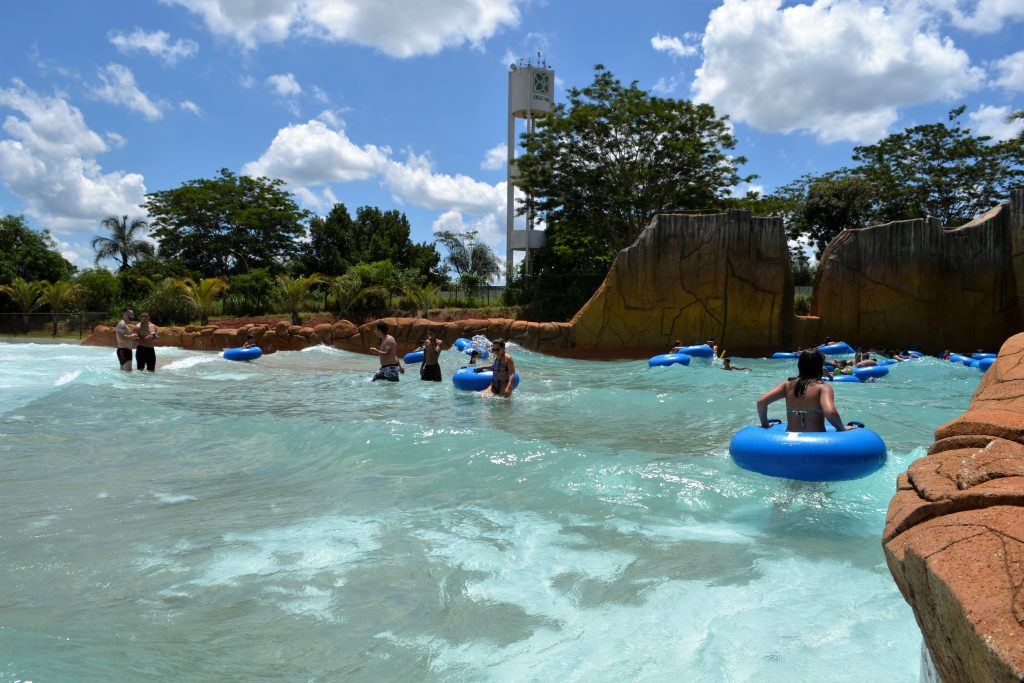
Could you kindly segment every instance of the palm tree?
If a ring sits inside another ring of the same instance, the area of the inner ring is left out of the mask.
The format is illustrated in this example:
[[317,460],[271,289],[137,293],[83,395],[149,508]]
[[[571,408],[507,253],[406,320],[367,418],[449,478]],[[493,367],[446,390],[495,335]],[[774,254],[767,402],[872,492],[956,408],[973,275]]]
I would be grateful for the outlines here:
[[29,326],[29,314],[38,309],[43,302],[40,297],[40,289],[37,283],[27,281],[20,277],[14,279],[10,285],[0,285],[0,291],[8,295],[23,314],[23,326],[26,334]]
[[66,310],[78,295],[81,287],[66,280],[62,280],[52,283],[44,280],[39,283],[39,287],[41,294],[40,301],[49,305],[53,328],[53,337],[57,336],[57,315],[66,311]]
[[279,297],[291,314],[291,322],[297,326],[302,321],[298,313],[306,302],[313,286],[324,281],[322,276],[315,274],[308,276],[301,276],[293,278],[285,275],[279,275],[277,279],[279,287]]
[[167,277],[154,281],[142,276],[141,280],[150,290],[148,302],[153,319],[163,324],[172,324],[175,312],[181,310],[181,301],[182,291],[177,282],[173,278]]
[[114,259],[120,262],[118,270],[122,271],[128,268],[130,259],[138,260],[142,256],[154,257],[154,248],[151,243],[136,237],[137,233],[144,232],[148,227],[147,221],[140,218],[129,220],[127,215],[119,217],[112,215],[103,220],[100,224],[110,232],[110,237],[96,236],[91,241],[91,246],[96,252],[96,263],[104,259]]
[[331,296],[334,301],[334,309],[339,319],[355,306],[360,301],[373,296],[383,298],[389,294],[389,290],[381,285],[374,285],[363,287],[359,277],[341,276],[330,281],[329,287]]
[[422,286],[411,284],[404,286],[404,294],[409,298],[417,309],[417,313],[422,312],[424,317],[429,319],[429,312],[434,302],[438,297],[440,288],[437,284],[427,284]]
[[445,267],[454,272],[463,288],[478,282],[485,283],[500,276],[502,271],[501,260],[490,246],[478,240],[477,231],[468,231],[457,233],[450,231],[442,231],[435,234],[437,239],[447,251],[444,261]]
[[177,281],[176,285],[182,292],[185,297],[199,313],[202,325],[207,325],[217,298],[228,286],[224,280],[216,277],[212,278],[206,278],[197,283],[190,278]]

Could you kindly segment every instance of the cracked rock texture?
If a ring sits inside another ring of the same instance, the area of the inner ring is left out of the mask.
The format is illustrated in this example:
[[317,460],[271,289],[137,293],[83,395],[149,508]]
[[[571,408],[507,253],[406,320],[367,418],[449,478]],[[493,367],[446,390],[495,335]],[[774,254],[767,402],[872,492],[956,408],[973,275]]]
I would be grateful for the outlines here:
[[731,210],[717,214],[670,214],[657,216],[632,245],[619,253],[605,281],[572,320],[572,356],[607,353],[623,356],[639,356],[665,352],[676,338],[687,344],[701,343],[709,337],[717,338],[719,347],[738,354],[777,350],[788,346],[793,314],[793,282],[785,233],[780,218],[754,217],[748,211]]
[[[995,349],[1009,336],[1020,330],[1022,319],[1020,304],[1024,301],[1024,190],[1013,190],[1011,202],[997,206],[973,222],[957,228],[945,228],[935,219],[909,220],[843,231],[821,255],[811,309],[820,320],[817,330],[834,338],[885,348],[921,347],[928,354],[950,349],[971,352],[978,348]],[[817,339],[797,335],[797,345],[817,344]]]
[[883,544],[890,571],[914,612],[937,671],[945,683],[983,681],[1024,681],[1024,333],[1006,340],[995,363],[986,373],[967,411],[936,430],[936,440],[927,455],[914,462],[897,480],[897,490],[888,508]]

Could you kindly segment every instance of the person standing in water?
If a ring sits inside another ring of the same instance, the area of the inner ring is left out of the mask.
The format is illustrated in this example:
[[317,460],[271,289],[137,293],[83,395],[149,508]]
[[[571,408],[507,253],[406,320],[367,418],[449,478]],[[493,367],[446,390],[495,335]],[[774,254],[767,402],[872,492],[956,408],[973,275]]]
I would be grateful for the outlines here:
[[421,381],[434,381],[438,382],[442,381],[441,370],[439,364],[439,356],[441,352],[441,341],[437,339],[436,332],[432,329],[428,331],[427,338],[422,346],[423,356],[423,361],[420,368],[420,377]]
[[380,361],[380,367],[371,381],[385,380],[391,382],[398,382],[400,373],[404,373],[404,369],[399,362],[397,355],[397,344],[393,336],[389,334],[389,328],[387,322],[379,321],[375,328],[375,333],[380,341],[380,347],[370,347],[370,352],[378,356]]
[[833,389],[821,379],[824,368],[824,355],[815,349],[803,351],[798,360],[798,377],[788,379],[762,395],[757,402],[757,410],[761,428],[769,428],[768,417],[768,407],[771,403],[784,399],[786,403],[787,421],[787,432],[826,432],[825,423],[826,419],[838,431],[844,431],[848,429],[843,423],[835,406]]
[[140,371],[146,370],[154,373],[156,360],[154,344],[157,334],[157,327],[150,322],[150,317],[148,312],[142,312],[140,315],[140,322],[136,330],[137,340],[136,357],[137,369]]
[[492,394],[508,398],[512,395],[516,370],[514,360],[506,351],[506,344],[504,340],[498,339],[492,342],[491,350],[494,356],[493,362],[489,365],[475,368],[474,372],[478,373],[490,370],[493,374],[490,390]]
[[137,334],[133,330],[130,323],[134,316],[134,312],[130,307],[123,310],[122,318],[117,324],[115,328],[115,334],[117,346],[116,354],[121,370],[128,372],[132,371],[132,354],[134,342],[137,338]]

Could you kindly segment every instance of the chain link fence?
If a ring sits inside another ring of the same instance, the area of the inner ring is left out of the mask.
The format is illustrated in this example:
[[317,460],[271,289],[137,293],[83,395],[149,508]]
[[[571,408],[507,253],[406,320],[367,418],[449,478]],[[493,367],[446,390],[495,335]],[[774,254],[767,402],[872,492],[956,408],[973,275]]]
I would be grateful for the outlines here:
[[106,312],[36,313],[0,313],[0,335],[9,336],[43,337],[48,336],[75,337],[81,339],[91,333],[97,324],[114,321],[111,314]]

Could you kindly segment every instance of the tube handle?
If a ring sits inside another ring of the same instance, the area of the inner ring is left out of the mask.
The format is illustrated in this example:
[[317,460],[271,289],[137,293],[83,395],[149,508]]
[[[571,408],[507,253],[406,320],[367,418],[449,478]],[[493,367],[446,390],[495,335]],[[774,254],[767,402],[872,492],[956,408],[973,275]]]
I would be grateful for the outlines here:
[[865,428],[865,424],[863,422],[855,421],[851,421],[846,424],[851,427]]
[[775,424],[781,424],[781,420],[776,418],[772,418],[768,420],[768,426],[770,427]]

